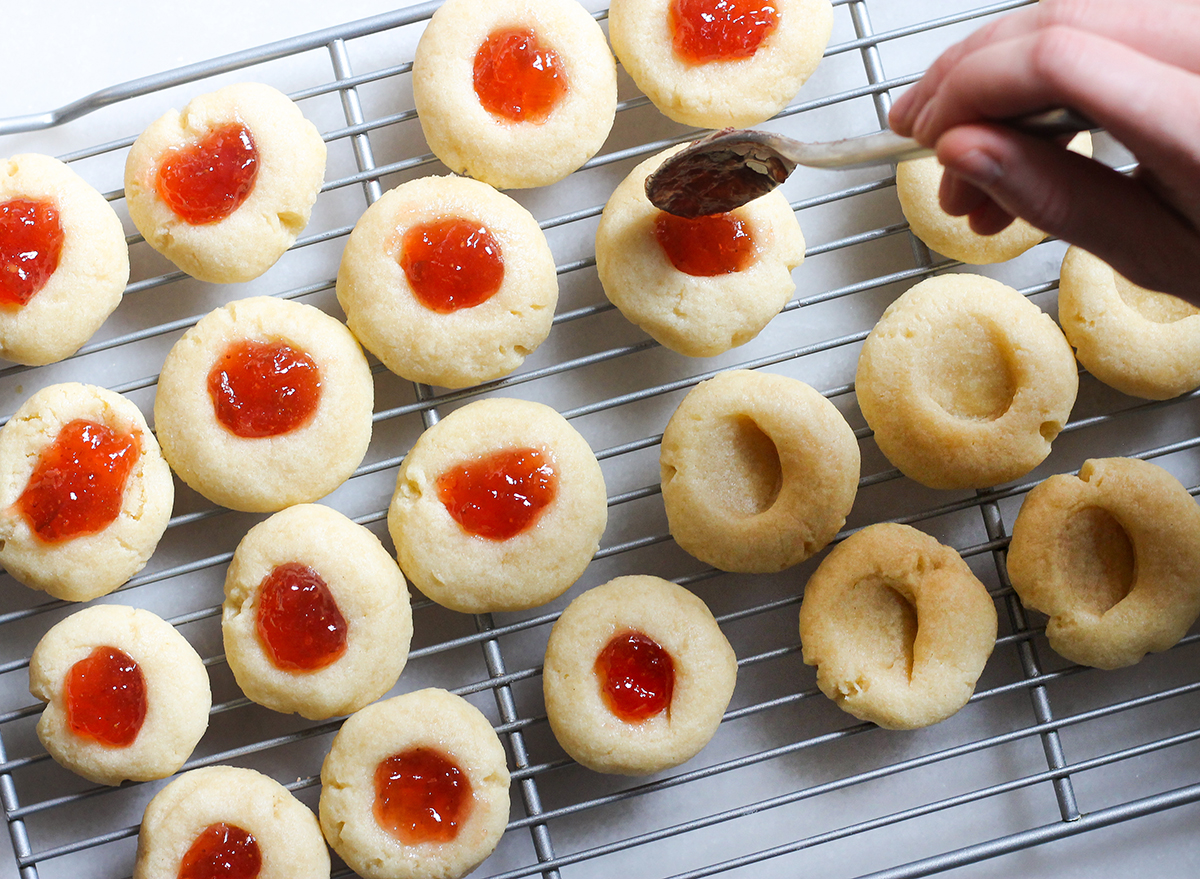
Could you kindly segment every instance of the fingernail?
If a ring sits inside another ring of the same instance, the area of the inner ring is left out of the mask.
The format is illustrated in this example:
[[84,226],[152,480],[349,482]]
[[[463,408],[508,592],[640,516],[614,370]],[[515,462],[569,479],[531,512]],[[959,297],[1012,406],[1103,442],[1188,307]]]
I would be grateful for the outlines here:
[[917,139],[923,143],[932,144],[933,141],[922,138],[922,132],[928,125],[933,116],[933,106],[932,102],[926,102],[921,108],[919,112],[914,114],[914,118],[911,125],[911,136]]
[[889,117],[892,129],[898,133],[907,134],[911,132],[911,117],[913,113],[913,94],[911,90],[902,94],[895,102],[890,112]]
[[985,188],[992,186],[1002,175],[1001,165],[993,158],[981,149],[972,149],[954,160],[950,168],[957,174],[977,186]]

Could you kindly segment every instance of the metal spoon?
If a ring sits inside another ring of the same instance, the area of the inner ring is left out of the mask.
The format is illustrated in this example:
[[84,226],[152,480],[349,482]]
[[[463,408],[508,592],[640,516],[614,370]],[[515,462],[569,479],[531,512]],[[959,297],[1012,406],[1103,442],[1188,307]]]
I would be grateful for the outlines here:
[[[915,141],[889,131],[830,142],[808,143],[765,131],[727,129],[703,137],[670,158],[646,179],[645,192],[653,205],[669,213],[688,218],[729,211],[767,193],[782,183],[798,164],[811,167],[843,169],[888,163],[932,155],[934,151]],[[1058,109],[1010,120],[1006,124],[1027,133],[1049,139],[1094,128],[1093,122],[1070,110]]]

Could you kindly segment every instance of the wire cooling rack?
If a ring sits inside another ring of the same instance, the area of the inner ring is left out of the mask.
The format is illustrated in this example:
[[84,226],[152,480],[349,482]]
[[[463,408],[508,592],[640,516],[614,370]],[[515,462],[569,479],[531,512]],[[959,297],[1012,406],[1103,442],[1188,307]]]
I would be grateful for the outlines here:
[[[1084,374],[1074,415],[1047,462],[1022,483],[983,492],[934,492],[903,479],[878,453],[855,404],[852,381],[859,344],[888,303],[922,277],[960,268],[928,252],[906,230],[888,170],[833,173],[799,170],[785,186],[809,242],[794,301],[755,341],[715,359],[690,360],[656,346],[608,306],[595,275],[592,237],[603,201],[633,163],[694,133],[664,120],[622,74],[618,120],[604,151],[567,181],[514,195],[540,219],[556,256],[562,292],[552,336],[513,377],[455,393],[408,384],[376,366],[375,436],[360,471],[325,501],[387,539],[384,518],[398,463],[422,429],[455,407],[483,395],[517,396],[549,403],[568,417],[596,449],[609,487],[610,524],[597,557],[569,595],[535,613],[458,615],[414,595],[414,647],[397,692],[436,684],[465,696],[488,714],[509,750],[514,805],[508,831],[478,876],[921,876],[957,870],[956,875],[1198,875],[1193,828],[1200,791],[1200,676],[1195,635],[1132,669],[1109,673],[1067,665],[1045,646],[1040,618],[1023,612],[1003,574],[1007,535],[1026,490],[1050,473],[1076,471],[1086,457],[1130,454],[1155,460],[1191,487],[1200,481],[1197,395],[1152,405],[1121,396]],[[445,171],[428,152],[412,107],[409,64],[416,39],[436,4],[422,4],[106,89],[58,112],[0,121],[0,152],[53,151],[106,194],[127,223],[133,272],[123,304],[92,341],[71,359],[43,369],[0,368],[0,412],[7,416],[34,390],[64,380],[90,381],[123,392],[150,414],[158,368],[171,344],[203,314],[232,299],[263,293],[308,302],[340,316],[332,291],[343,240],[366,205],[403,179]],[[798,653],[797,614],[802,589],[817,560],[775,576],[737,576],[706,569],[670,541],[658,489],[657,450],[662,427],[685,392],[706,377],[735,366],[781,372],[815,385],[845,413],[861,443],[864,476],[847,531],[881,520],[908,522],[957,547],[992,593],[1002,621],[997,646],[973,699],[957,716],[927,730],[897,734],[857,722],[823,698]],[[570,596],[623,573],[652,573],[682,582],[710,603],[740,660],[734,700],[712,744],[683,767],[645,779],[602,777],[567,760],[549,732],[541,699],[540,664],[550,625]],[[189,280],[150,250],[128,223],[120,188],[125,153],[143,125],[198,93],[238,80],[261,80],[288,92],[323,132],[330,149],[329,173],[309,228],[275,268],[253,283],[224,287]],[[12,857],[0,859],[0,877],[128,877],[142,808],[163,782],[97,789],[49,761],[33,731],[41,707],[27,694],[27,658],[42,633],[74,609],[4,578],[0,578],[0,787]],[[222,656],[218,615],[224,569],[238,540],[259,517],[218,510],[180,485],[172,524],[147,568],[107,601],[137,604],[166,615],[204,656],[215,689],[210,728],[187,767],[224,763],[252,766],[277,778],[315,807],[320,763],[339,722],[311,723],[256,707],[238,692]],[[992,16],[1026,4],[1019,0],[977,7],[974,0],[835,0],[835,34],[820,68],[790,107],[767,127],[815,140],[877,131],[894,90],[913,82],[938,51]],[[1053,313],[1061,244],[1048,241],[1012,263],[986,269]]]

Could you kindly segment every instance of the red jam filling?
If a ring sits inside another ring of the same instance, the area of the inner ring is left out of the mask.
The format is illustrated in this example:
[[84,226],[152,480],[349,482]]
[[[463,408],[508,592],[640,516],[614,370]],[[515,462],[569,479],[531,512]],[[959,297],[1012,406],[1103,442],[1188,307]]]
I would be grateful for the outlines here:
[[485,455],[441,474],[436,481],[438,497],[452,517],[470,534],[498,541],[511,538],[531,528],[556,495],[558,483],[552,460],[548,454],[533,448],[505,449]]
[[106,425],[80,419],[65,425],[51,444],[42,451],[26,487],[16,502],[16,506],[38,538],[47,543],[58,543],[83,535],[99,532],[115,521],[121,510],[126,482],[140,456],[140,439],[136,434],[120,432]]
[[655,236],[664,252],[676,269],[692,276],[713,276],[741,271],[748,267],[754,256],[753,239],[745,223],[730,213],[711,214],[689,219],[661,212],[655,222]]
[[675,54],[686,63],[695,64],[742,59],[752,56],[761,44],[774,30],[778,22],[778,12],[773,5],[756,0],[671,0],[669,11],[669,22]]
[[557,53],[541,45],[533,29],[510,28],[493,31],[476,52],[473,73],[474,89],[484,108],[493,115],[510,122],[544,122],[567,92],[568,84],[565,70]]
[[48,200],[14,199],[0,204],[0,307],[19,307],[25,305],[47,282],[58,266],[64,242],[64,235],[55,206]]
[[208,377],[208,389],[218,421],[231,432],[242,438],[258,438],[282,435],[306,425],[315,414],[320,399],[321,381],[320,371],[311,356],[280,341],[264,342],[244,340],[230,345],[211,370]]
[[89,655],[72,665],[64,684],[64,700],[69,728],[77,735],[111,747],[126,747],[134,742],[143,724],[147,710],[144,676],[137,663],[123,651],[110,647],[97,647]]
[[375,790],[374,813],[379,825],[403,843],[411,845],[427,842],[450,842],[454,840],[461,824],[468,819],[473,802],[471,785],[468,779],[455,763],[436,750],[418,747],[396,754],[380,762],[375,772]]
[[262,861],[259,845],[253,835],[238,826],[222,822],[210,825],[199,834],[183,857],[177,879],[255,879],[260,873]]
[[486,301],[498,291],[504,278],[504,263],[498,242],[485,226],[462,219],[446,219],[414,225],[404,233],[401,244],[399,261],[414,295],[423,306],[438,313],[447,313],[476,306]]
[[156,184],[158,194],[177,216],[191,225],[203,225],[218,222],[231,214],[243,204],[253,189],[259,165],[258,151],[249,130],[241,123],[230,123],[214,128],[196,141],[170,151],[159,168]]
[[599,680],[602,697],[613,714],[627,723],[640,723],[668,709],[672,698],[675,677],[674,664],[670,654],[652,639],[638,632],[627,632],[613,637],[598,654],[594,667]]
[[330,665],[343,655],[346,649],[348,627],[327,585],[318,572],[305,564],[287,563],[275,567],[260,584],[257,614],[257,633],[268,655],[276,667],[291,671],[315,671]]

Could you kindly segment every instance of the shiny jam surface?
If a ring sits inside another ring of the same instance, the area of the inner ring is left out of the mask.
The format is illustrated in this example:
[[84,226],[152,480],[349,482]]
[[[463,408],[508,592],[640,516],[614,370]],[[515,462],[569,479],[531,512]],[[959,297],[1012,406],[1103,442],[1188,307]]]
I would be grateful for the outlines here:
[[668,709],[672,698],[675,676],[674,663],[669,653],[652,639],[638,632],[627,632],[613,637],[598,654],[594,667],[605,703],[617,718],[630,723],[640,723]]
[[136,434],[120,432],[106,425],[78,418],[66,424],[53,441],[41,453],[26,487],[16,502],[16,506],[39,539],[48,543],[58,543],[80,536],[99,532],[115,521],[121,511],[126,483],[140,456],[140,439]]
[[484,108],[493,115],[510,122],[544,122],[567,92],[568,84],[566,73],[559,56],[551,49],[542,45],[532,29],[509,28],[493,31],[479,48],[474,59],[473,77],[474,89]]
[[684,62],[694,64],[742,59],[752,56],[763,41],[777,27],[778,13],[774,6],[761,0],[671,0],[669,11],[669,23],[675,54]]
[[689,219],[661,212],[655,220],[655,236],[662,249],[676,269],[692,276],[713,276],[741,271],[749,266],[754,256],[753,239],[745,223],[730,213],[712,214]]
[[231,344],[217,361],[208,376],[208,389],[218,421],[231,432],[242,438],[257,438],[282,435],[306,425],[316,412],[320,398],[321,382],[320,370],[310,355],[281,341],[266,342],[243,340]]
[[69,728],[77,735],[94,740],[108,747],[126,747],[134,742],[143,724],[147,710],[144,676],[137,663],[123,651],[112,647],[96,647],[87,657],[76,662],[69,671],[64,684],[64,701]]
[[481,456],[445,472],[437,478],[436,487],[439,499],[453,518],[470,534],[494,540],[506,540],[531,528],[546,507],[553,502],[557,492],[558,481],[552,457],[533,447],[501,450]]
[[449,842],[454,840],[461,824],[468,819],[473,802],[471,785],[467,777],[454,762],[432,748],[417,747],[396,754],[380,762],[375,772],[375,790],[374,813],[379,825],[403,843],[411,845],[427,842]]
[[25,305],[47,282],[58,266],[64,242],[64,235],[55,206],[48,200],[14,199],[0,204],[0,307],[19,307]]
[[198,835],[183,857],[177,879],[255,879],[261,870],[262,860],[259,844],[252,834],[237,826],[222,822],[210,825]]
[[330,665],[343,655],[346,649],[348,627],[327,585],[318,572],[306,565],[294,562],[276,566],[260,584],[256,622],[258,636],[275,667],[291,671],[314,671]]
[[413,226],[404,233],[401,243],[399,261],[414,295],[423,306],[438,313],[447,313],[476,306],[486,301],[498,291],[504,278],[504,263],[499,244],[485,226],[463,219],[443,219]]
[[233,213],[246,199],[253,189],[259,166],[258,152],[249,130],[241,123],[231,123],[214,128],[198,140],[170,151],[159,168],[156,184],[158,194],[177,216],[192,225],[204,225],[218,222]]

